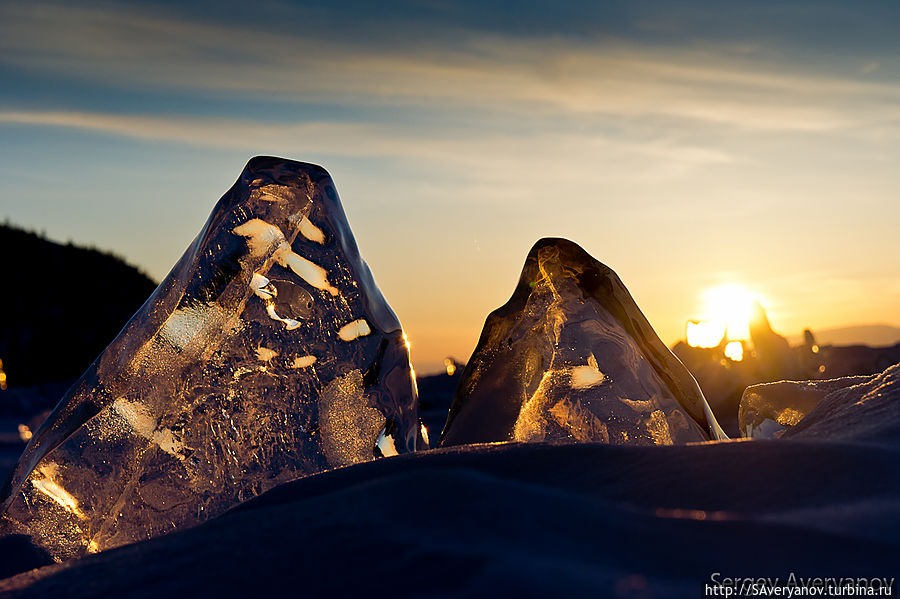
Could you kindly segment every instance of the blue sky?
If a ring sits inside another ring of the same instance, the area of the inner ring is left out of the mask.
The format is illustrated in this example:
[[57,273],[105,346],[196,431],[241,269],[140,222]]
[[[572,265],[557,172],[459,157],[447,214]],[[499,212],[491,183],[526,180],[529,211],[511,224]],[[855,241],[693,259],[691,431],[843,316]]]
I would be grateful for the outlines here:
[[664,340],[671,343],[683,333],[684,319],[698,315],[704,288],[738,281],[765,297],[774,326],[786,332],[866,322],[900,323],[900,270],[897,241],[900,139],[900,9],[897,4],[828,2],[720,2],[522,3],[425,1],[396,3],[38,2],[0,4],[0,216],[60,239],[112,248],[159,279],[167,273],[251,155],[272,154],[322,164],[334,177],[361,249],[410,336],[418,369],[433,370],[445,354],[468,358],[487,313],[508,299],[529,246],[541,236],[568,236],[618,272]]

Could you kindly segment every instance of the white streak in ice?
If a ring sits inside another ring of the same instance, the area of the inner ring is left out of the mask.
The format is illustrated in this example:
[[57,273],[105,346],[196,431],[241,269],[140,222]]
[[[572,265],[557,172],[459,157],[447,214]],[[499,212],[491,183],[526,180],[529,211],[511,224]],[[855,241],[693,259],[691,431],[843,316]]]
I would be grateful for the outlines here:
[[365,319],[358,319],[342,327],[338,332],[338,336],[344,341],[351,341],[359,337],[365,336],[371,333],[371,329]]
[[303,217],[300,222],[299,229],[300,233],[307,239],[320,244],[324,244],[325,238],[323,231],[311,222],[308,217]]

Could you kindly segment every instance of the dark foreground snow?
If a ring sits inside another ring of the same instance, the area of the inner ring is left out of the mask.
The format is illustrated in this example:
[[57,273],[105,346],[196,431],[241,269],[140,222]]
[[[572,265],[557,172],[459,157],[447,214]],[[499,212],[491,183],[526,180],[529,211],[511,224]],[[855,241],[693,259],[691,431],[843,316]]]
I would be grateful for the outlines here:
[[893,446],[779,440],[719,442],[684,446],[641,447],[600,445],[501,444],[468,446],[400,456],[328,472],[285,484],[221,517],[192,529],[77,560],[27,572],[1,582],[0,589],[9,597],[110,597],[345,596],[611,596],[632,597],[701,596],[704,582],[717,572],[723,577],[854,576],[897,576],[900,562],[900,456]]

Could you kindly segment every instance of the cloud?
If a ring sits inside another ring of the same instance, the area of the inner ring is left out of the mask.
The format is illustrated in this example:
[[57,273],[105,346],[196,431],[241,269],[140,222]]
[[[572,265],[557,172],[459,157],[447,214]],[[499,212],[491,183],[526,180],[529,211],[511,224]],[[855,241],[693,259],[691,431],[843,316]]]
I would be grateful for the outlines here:
[[346,140],[371,140],[377,127],[373,125],[337,123],[306,123],[300,124],[274,123],[224,118],[200,118],[181,116],[146,116],[66,111],[0,111],[0,123],[69,128],[144,140],[171,142],[196,146],[226,148],[243,148],[263,143],[272,146],[274,150],[294,149],[313,140],[321,152],[360,156],[384,152],[389,148],[371,144],[346,146]]
[[211,96],[226,94],[251,100],[355,106],[370,109],[404,106],[433,111],[446,110],[528,115],[550,114],[577,117],[666,118],[753,131],[826,132],[895,123],[900,117],[900,85],[791,71],[784,66],[715,46],[649,47],[636,41],[604,37],[593,39],[511,35],[503,33],[443,28],[436,24],[433,38],[424,42],[421,34],[407,44],[354,38],[300,23],[293,34],[248,24],[213,23],[148,9],[31,4],[8,8],[0,30],[0,61],[17,68],[78,78],[85,82],[117,88],[158,89]]
[[552,171],[558,180],[583,181],[586,175],[584,160],[605,165],[602,170],[588,175],[592,181],[626,179],[638,175],[645,179],[676,176],[692,170],[731,162],[733,158],[722,151],[698,145],[687,145],[659,137],[643,141],[589,134],[538,132],[507,134],[487,131],[475,136],[448,128],[399,127],[385,123],[317,122],[263,122],[237,119],[131,115],[62,111],[0,111],[0,124],[67,128],[148,141],[174,143],[216,149],[236,149],[248,152],[264,151],[289,155],[391,158],[432,165],[455,177],[513,195],[523,189],[522,177],[539,162],[543,170]]
[[861,73],[866,74],[872,73],[880,68],[880,64],[877,62],[870,62],[863,66],[860,70]]

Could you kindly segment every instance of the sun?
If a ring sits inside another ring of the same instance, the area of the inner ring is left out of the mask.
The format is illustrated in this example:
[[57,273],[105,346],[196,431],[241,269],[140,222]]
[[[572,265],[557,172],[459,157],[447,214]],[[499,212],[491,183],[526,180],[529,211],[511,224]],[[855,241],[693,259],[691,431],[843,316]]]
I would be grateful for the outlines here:
[[743,286],[735,283],[729,283],[710,288],[703,292],[703,320],[720,323],[725,330],[725,336],[730,342],[749,339],[749,325],[754,309],[754,304],[760,301],[760,297]]

